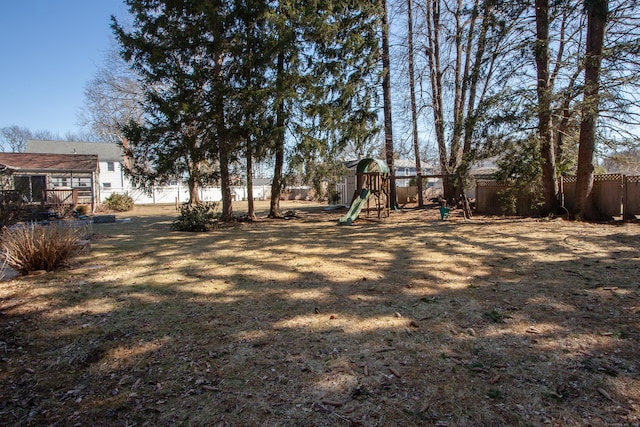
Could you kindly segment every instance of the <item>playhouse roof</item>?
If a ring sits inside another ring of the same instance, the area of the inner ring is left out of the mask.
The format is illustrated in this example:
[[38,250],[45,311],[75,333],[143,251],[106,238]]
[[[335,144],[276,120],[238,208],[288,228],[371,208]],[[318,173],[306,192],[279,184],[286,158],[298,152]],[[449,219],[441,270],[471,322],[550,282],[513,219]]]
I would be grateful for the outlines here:
[[366,158],[359,161],[357,165],[357,170],[356,168],[357,173],[372,173],[376,172],[381,173],[389,173],[389,169],[387,165],[383,160],[370,158]]

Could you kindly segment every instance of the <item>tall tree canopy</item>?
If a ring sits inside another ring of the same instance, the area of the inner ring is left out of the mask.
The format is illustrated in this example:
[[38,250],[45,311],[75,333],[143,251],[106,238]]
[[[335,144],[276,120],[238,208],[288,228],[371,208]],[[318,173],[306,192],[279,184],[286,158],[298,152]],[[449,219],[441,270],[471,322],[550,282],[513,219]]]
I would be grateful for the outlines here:
[[[539,192],[547,212],[555,212],[560,204],[557,177],[564,173],[575,172],[581,123],[587,113],[597,111],[594,153],[616,146],[637,144],[640,106],[638,67],[640,13],[632,0],[611,0],[605,29],[602,34],[602,53],[594,55],[589,53],[587,23],[593,20],[593,8],[602,2],[595,1],[577,2],[570,1],[500,2],[493,0],[459,0],[455,2],[429,0],[417,9],[414,41],[422,54],[414,58],[418,69],[426,70],[417,78],[418,98],[426,101],[421,116],[427,120],[426,129],[433,128],[441,172],[455,174],[459,185],[464,183],[471,162],[482,157],[497,157],[501,166],[501,180]],[[593,84],[588,82],[588,65],[598,58],[601,62],[597,97],[585,96]],[[463,189],[445,188],[448,196]]]
[[[628,151],[637,141],[640,105],[638,68],[640,15],[633,0],[609,0],[601,53],[587,54],[588,23],[593,21],[593,7],[603,0],[580,3],[569,1],[502,2],[494,0],[430,0],[411,4],[404,0],[315,0],[307,3],[290,0],[259,1],[126,0],[134,21],[129,31],[113,21],[123,56],[141,78],[145,119],[130,123],[126,130],[138,182],[148,185],[176,177],[189,181],[193,202],[198,200],[197,186],[216,181],[222,186],[224,216],[232,216],[230,186],[241,176],[251,177],[254,159],[268,161],[273,167],[270,215],[278,217],[280,194],[293,170],[314,185],[335,172],[341,151],[361,152],[385,124],[389,161],[393,163],[395,140],[410,139],[391,126],[391,98],[404,95],[404,90],[383,91],[380,82],[385,78],[396,89],[402,87],[397,76],[405,62],[412,64],[413,77],[407,92],[412,94],[412,135],[416,157],[420,154],[419,139],[433,129],[436,151],[427,156],[439,159],[440,171],[457,177],[445,187],[447,197],[454,198],[464,191],[472,162],[482,157],[498,156],[502,179],[515,185],[539,190],[547,211],[555,211],[559,204],[557,176],[576,171],[578,147],[587,148],[587,140],[595,141],[591,153],[623,145]],[[398,37],[398,23],[393,21],[400,7],[411,7],[411,38]],[[592,57],[600,60],[596,97],[589,95],[593,72]],[[385,6],[389,3],[389,62],[384,50]],[[397,45],[412,42],[410,61],[398,56]],[[585,118],[595,110],[593,138],[586,138]],[[383,94],[386,115],[383,121],[380,99]]]
[[377,34],[379,5],[377,1],[319,1],[304,3],[289,1],[225,1],[203,2],[192,0],[172,1],[126,0],[133,18],[132,30],[127,30],[113,18],[113,27],[121,47],[121,54],[141,77],[144,97],[145,123],[131,122],[124,129],[129,145],[128,152],[134,159],[131,173],[139,184],[150,185],[175,177],[185,177],[189,183],[191,202],[198,202],[198,186],[219,178],[223,195],[223,216],[231,217],[231,168],[238,160],[237,154],[244,150],[248,169],[253,155],[263,158],[270,154],[274,159],[271,216],[278,216],[280,193],[284,185],[285,150],[290,149],[290,165],[306,169],[308,176],[314,168],[309,160],[331,158],[351,141],[367,138],[375,129],[375,88],[378,52]]
[[105,55],[104,63],[100,66],[94,78],[86,84],[84,92],[85,98],[84,104],[80,117],[81,123],[86,126],[103,141],[117,143],[123,139],[122,128],[130,122],[140,123],[144,122],[144,109],[142,108],[143,94],[138,75],[121,56],[115,45]]
[[129,122],[124,129],[124,135],[128,142],[127,153],[133,160],[130,171],[136,183],[148,186],[172,179],[185,177],[188,183],[191,203],[199,203],[198,186],[218,177],[212,166],[217,151],[220,125],[216,120],[212,106],[216,97],[225,91],[222,78],[215,75],[218,66],[217,57],[210,53],[223,43],[223,35],[218,32],[219,21],[224,20],[224,11],[220,2],[200,2],[196,1],[164,2],[149,0],[126,0],[133,18],[133,30],[128,31],[113,18],[113,29],[122,48],[122,55],[142,78],[142,87],[145,95],[144,106],[146,117],[146,123]]
[[334,169],[340,153],[349,143],[362,144],[376,132],[376,99],[379,68],[379,48],[378,39],[380,4],[377,0],[325,1],[303,2],[280,1],[275,10],[273,28],[276,40],[272,68],[275,112],[275,135],[272,148],[275,157],[270,216],[277,216],[280,192],[286,180],[283,171],[285,151],[289,146],[289,165],[301,171],[308,181],[317,183],[327,171]]

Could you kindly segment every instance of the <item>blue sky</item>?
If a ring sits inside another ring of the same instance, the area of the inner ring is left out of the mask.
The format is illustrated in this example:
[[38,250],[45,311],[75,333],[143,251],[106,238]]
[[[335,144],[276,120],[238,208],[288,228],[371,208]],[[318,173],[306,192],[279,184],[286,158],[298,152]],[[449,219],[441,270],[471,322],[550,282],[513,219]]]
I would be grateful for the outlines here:
[[84,102],[84,87],[95,75],[113,38],[110,26],[110,15],[121,17],[126,16],[126,7],[121,0],[20,0],[3,2],[0,17],[0,50],[3,60],[0,66],[0,128],[15,125],[28,128],[33,131],[46,130],[63,135],[68,131],[76,132],[81,129],[77,118]]

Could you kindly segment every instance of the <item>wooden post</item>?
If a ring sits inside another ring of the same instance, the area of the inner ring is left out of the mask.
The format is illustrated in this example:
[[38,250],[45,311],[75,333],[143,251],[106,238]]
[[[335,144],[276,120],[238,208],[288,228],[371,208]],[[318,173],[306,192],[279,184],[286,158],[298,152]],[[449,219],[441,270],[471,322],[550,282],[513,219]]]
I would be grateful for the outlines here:
[[95,176],[95,172],[92,172],[91,175],[91,183],[90,181],[91,187],[91,209],[92,213],[96,211],[97,204],[96,201],[97,190],[96,185],[97,181],[98,181]]

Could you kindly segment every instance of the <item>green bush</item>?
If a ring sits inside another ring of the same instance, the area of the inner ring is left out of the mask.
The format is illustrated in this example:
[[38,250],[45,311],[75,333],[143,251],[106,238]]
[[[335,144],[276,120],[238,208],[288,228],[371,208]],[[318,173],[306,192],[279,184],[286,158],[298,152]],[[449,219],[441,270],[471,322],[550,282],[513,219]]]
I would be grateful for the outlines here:
[[220,215],[214,211],[217,209],[218,204],[214,202],[208,202],[194,205],[188,204],[181,205],[180,210],[180,215],[173,223],[171,227],[172,231],[179,231],[198,232],[207,231],[214,228]]
[[133,199],[127,194],[121,194],[113,193],[107,198],[103,204],[107,208],[111,210],[119,212],[123,212],[128,211],[133,209],[134,203]]
[[328,201],[330,205],[336,205],[340,202],[341,198],[341,193],[334,189],[331,189],[327,191],[327,195]]
[[66,265],[69,260],[83,248],[79,244],[82,237],[83,229],[73,227],[62,221],[58,223],[54,223],[47,225],[43,225],[31,222],[3,229],[0,242],[1,250],[7,265],[22,273],[40,270],[52,271]]
[[514,187],[510,187],[500,191],[498,191],[498,195],[500,204],[501,211],[506,215],[515,215],[518,210],[518,189]]

